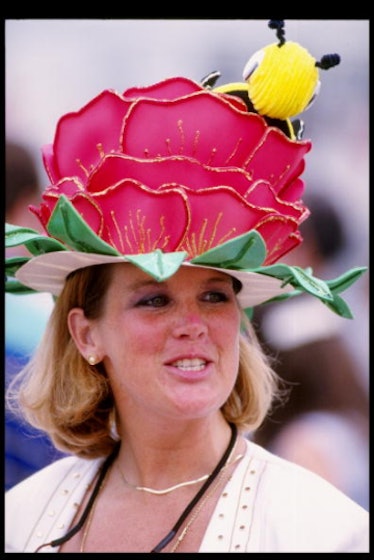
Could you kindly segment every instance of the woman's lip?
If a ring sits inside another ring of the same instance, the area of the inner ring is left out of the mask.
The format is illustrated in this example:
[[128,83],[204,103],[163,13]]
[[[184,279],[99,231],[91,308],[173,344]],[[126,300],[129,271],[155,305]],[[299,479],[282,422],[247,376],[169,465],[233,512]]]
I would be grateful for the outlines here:
[[169,365],[171,365],[180,369],[185,370],[199,370],[205,367],[207,363],[208,362],[204,359],[200,358],[182,358],[184,359],[179,359],[174,361]]
[[190,356],[192,355],[185,355],[177,356],[164,363],[169,366],[184,368],[197,368],[201,366],[205,366],[212,362],[212,360],[205,356],[201,355],[196,355]]
[[209,372],[212,361],[204,357],[185,357],[179,357],[167,362],[166,365],[168,368],[172,368],[172,373],[184,379],[196,380],[206,376]]

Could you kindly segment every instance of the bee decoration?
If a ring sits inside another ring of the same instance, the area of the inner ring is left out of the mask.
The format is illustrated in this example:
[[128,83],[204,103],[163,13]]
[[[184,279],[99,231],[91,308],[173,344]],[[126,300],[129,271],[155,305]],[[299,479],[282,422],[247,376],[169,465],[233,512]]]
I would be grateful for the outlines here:
[[257,113],[264,117],[270,126],[278,126],[290,139],[301,139],[304,129],[303,123],[299,118],[293,121],[289,120],[304,111],[312,105],[318,95],[320,90],[319,69],[326,70],[339,64],[341,60],[339,54],[326,54],[318,61],[303,47],[299,44],[285,39],[284,20],[270,20],[268,24],[269,28],[276,29],[276,35],[279,42],[268,45],[254,53],[246,63],[243,72],[243,82],[236,82],[214,87],[217,80],[220,76],[219,72],[212,72],[201,81],[202,85],[218,93],[238,96],[246,103],[248,111]]

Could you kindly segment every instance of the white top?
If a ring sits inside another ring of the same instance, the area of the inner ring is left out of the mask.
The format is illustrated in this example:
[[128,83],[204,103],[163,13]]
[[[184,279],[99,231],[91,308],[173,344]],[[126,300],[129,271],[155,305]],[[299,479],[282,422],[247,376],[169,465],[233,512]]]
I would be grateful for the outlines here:
[[[200,547],[200,552],[369,552],[369,513],[319,476],[303,468],[278,457],[248,440],[246,454],[239,463],[220,496]],[[6,493],[5,512],[5,552],[34,552],[42,544],[63,536],[68,530],[78,506],[103,460],[88,460],[66,457],[51,464],[14,487]],[[58,552],[58,548],[45,547],[40,552]]]

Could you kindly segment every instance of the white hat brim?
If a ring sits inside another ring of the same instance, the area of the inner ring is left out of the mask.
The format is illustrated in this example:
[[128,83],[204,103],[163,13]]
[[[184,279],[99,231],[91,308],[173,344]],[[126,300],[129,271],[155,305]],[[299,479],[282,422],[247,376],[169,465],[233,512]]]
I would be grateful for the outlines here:
[[[67,276],[73,271],[93,265],[123,263],[128,262],[125,256],[112,256],[73,251],[59,251],[44,254],[32,258],[19,269],[15,276],[22,284],[39,292],[47,292],[57,296],[61,293]],[[241,282],[242,288],[238,294],[239,303],[244,309],[263,303],[268,300],[293,290],[291,285],[282,286],[282,281],[278,279],[258,273],[194,264],[187,261],[180,265],[215,270],[229,274]]]

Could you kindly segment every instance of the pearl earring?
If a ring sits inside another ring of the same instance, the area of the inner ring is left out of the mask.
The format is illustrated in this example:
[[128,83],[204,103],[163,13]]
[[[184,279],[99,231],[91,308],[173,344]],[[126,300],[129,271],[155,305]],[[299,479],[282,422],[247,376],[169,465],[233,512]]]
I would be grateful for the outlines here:
[[96,356],[92,355],[88,356],[87,360],[89,364],[93,366],[94,365],[97,363],[97,359]]

